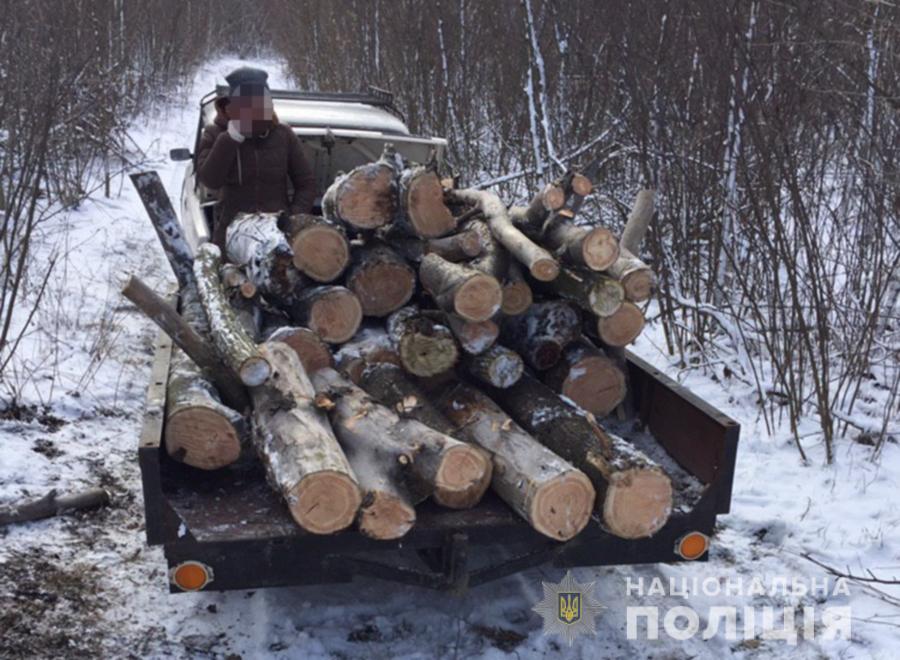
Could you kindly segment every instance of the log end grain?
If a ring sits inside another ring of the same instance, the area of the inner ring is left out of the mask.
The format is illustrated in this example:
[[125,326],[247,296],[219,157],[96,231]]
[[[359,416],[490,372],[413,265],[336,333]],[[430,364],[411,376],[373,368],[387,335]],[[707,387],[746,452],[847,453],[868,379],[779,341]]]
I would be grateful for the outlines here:
[[287,496],[288,505],[292,516],[303,529],[316,534],[331,534],[346,528],[354,521],[362,500],[359,488],[348,474],[327,470],[311,474],[300,481]]
[[268,337],[268,341],[280,341],[291,347],[299,358],[306,372],[311,375],[320,369],[333,366],[333,360],[332,353],[324,342],[311,329],[299,327],[284,327],[278,329]]
[[342,220],[360,229],[375,229],[392,221],[397,211],[396,190],[394,184],[394,171],[389,165],[382,163],[374,163],[367,167],[358,168],[346,177],[339,187],[337,193],[337,213]]
[[602,227],[595,227],[585,235],[581,247],[581,257],[584,263],[592,270],[601,271],[605,270],[614,264],[620,253],[619,244],[615,236],[609,229]]
[[625,301],[615,313],[607,317],[600,317],[597,322],[597,333],[604,343],[616,347],[624,347],[636,339],[643,329],[644,325],[644,316],[638,307],[632,303]]
[[589,521],[596,496],[595,489],[585,474],[577,470],[571,470],[543,483],[534,494],[530,508],[530,519],[535,529],[548,537],[562,541],[569,540],[582,531]]
[[436,238],[447,234],[455,228],[456,222],[452,214],[443,201],[444,195],[440,180],[435,172],[429,171],[415,176],[409,185],[407,193],[407,210],[409,222],[417,235],[423,238]]
[[593,185],[589,178],[581,174],[577,173],[573,175],[571,182],[571,188],[574,193],[583,197],[589,195],[593,190]]
[[403,537],[412,527],[416,520],[416,511],[408,502],[393,494],[382,491],[374,491],[367,494],[364,502],[359,511],[358,520],[358,526],[361,532],[367,536],[379,540],[390,540]]
[[626,391],[626,382],[624,373],[611,359],[602,356],[589,355],[571,366],[565,379],[562,384],[560,393],[582,408],[598,417],[602,417],[608,414],[625,399]]
[[320,295],[310,304],[308,326],[323,340],[330,343],[344,343],[353,337],[359,328],[363,313],[359,299],[350,291],[341,287],[334,287]]
[[523,280],[512,280],[503,285],[502,292],[502,297],[501,310],[506,315],[514,316],[524,313],[531,305],[533,301],[533,294],[530,286]]
[[459,355],[459,351],[456,343],[451,335],[439,333],[435,334],[426,334],[418,332],[412,332],[404,335],[399,342],[398,350],[402,366],[411,374],[422,377],[429,377],[449,371],[457,362]]
[[477,322],[488,320],[500,309],[503,295],[501,287],[496,279],[488,275],[479,273],[471,277],[458,288],[454,297],[454,311],[460,316],[467,320]]
[[403,307],[411,298],[414,292],[416,279],[414,271],[407,265],[400,262],[383,261],[373,264],[357,275],[348,279],[347,286],[358,298],[364,315],[369,316],[383,317]]
[[645,538],[654,535],[667,521],[672,509],[672,488],[670,479],[658,468],[635,468],[614,474],[607,489],[602,512],[604,524],[613,534],[622,538],[631,539]]
[[350,260],[350,250],[346,239],[340,231],[332,226],[320,224],[311,226],[298,232],[292,239],[291,245],[293,254],[293,262],[294,266],[315,281],[325,283],[333,281],[341,275]]
[[169,456],[178,461],[202,470],[216,470],[231,464],[238,460],[241,450],[240,438],[232,422],[225,416],[207,408],[197,407],[181,408],[166,419],[165,444]]
[[559,266],[558,262],[551,258],[541,257],[533,261],[529,267],[529,271],[534,278],[539,281],[546,282],[554,280],[559,274]]
[[618,281],[611,278],[604,278],[596,280],[588,291],[587,299],[588,307],[597,315],[603,317],[611,316],[620,308],[624,300],[624,289]]
[[652,296],[655,286],[655,279],[653,273],[650,269],[637,269],[626,274],[622,277],[621,282],[627,299],[633,302],[642,302],[647,300]]
[[267,381],[272,372],[271,365],[265,358],[259,355],[254,355],[245,360],[240,366],[239,371],[239,375],[243,384],[249,387],[255,387],[261,385]]
[[473,507],[479,502],[490,483],[492,471],[492,462],[487,452],[473,445],[459,444],[448,448],[443,454],[435,479],[435,487],[433,496],[436,502],[448,508],[463,509]]

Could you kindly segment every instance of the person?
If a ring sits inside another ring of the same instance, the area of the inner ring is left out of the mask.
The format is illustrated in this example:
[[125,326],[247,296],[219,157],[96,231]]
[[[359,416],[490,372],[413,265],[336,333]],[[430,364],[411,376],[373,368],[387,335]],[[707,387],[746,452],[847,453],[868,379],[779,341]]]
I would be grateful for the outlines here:
[[[289,126],[280,123],[273,109],[266,71],[242,66],[226,76],[230,93],[215,100],[216,115],[213,123],[204,127],[197,153],[197,178],[205,186],[218,192],[219,202],[216,206],[212,240],[224,252],[228,225],[238,212],[269,212],[308,213],[312,208],[316,191],[316,183],[313,171],[303,153],[300,141]],[[293,185],[293,196],[289,199],[288,180]]]

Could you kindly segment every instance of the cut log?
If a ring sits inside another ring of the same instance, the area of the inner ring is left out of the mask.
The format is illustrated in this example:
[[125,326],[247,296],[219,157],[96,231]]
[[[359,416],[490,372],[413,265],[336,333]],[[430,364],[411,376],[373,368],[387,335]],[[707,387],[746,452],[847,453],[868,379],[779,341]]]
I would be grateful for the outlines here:
[[481,221],[472,221],[466,225],[467,231],[477,234],[483,247],[481,257],[471,262],[471,266],[495,278],[501,285],[501,311],[508,315],[516,315],[524,312],[531,304],[533,300],[531,288],[526,281],[519,265],[493,237],[487,224]]
[[541,281],[551,281],[557,276],[559,268],[557,262],[549,252],[535,243],[513,225],[505,206],[496,194],[485,191],[465,189],[449,191],[451,198],[465,203],[477,205],[482,211],[493,236],[520,262],[528,269],[532,276]]
[[331,352],[328,347],[316,333],[304,327],[283,326],[269,329],[264,336],[265,340],[271,342],[283,342],[292,348],[296,353],[308,375],[320,369],[333,366],[333,360]]
[[369,230],[378,228],[393,221],[398,213],[398,190],[396,182],[396,154],[391,145],[386,145],[383,154],[378,161],[361,165],[335,179],[324,194],[322,204],[324,216],[331,221],[342,222],[359,230]]
[[494,321],[490,320],[479,322],[471,322],[451,314],[446,315],[447,324],[451,329],[463,351],[471,355],[479,355],[488,350],[495,342],[499,335],[499,327]]
[[395,411],[400,417],[414,419],[442,433],[453,436],[456,429],[450,422],[435,406],[432,402],[433,397],[428,397],[400,366],[386,362],[374,362],[366,365],[359,373],[357,384],[379,402]]
[[551,390],[526,373],[515,385],[506,389],[492,389],[489,394],[513,419],[542,444],[586,474],[597,491],[597,505],[603,525],[611,534],[628,539],[646,538],[656,533],[667,521],[672,509],[672,491],[670,479],[658,465],[623,439],[608,433],[590,416],[563,402]]
[[362,321],[362,308],[359,300],[354,293],[342,286],[330,285],[323,285],[304,290],[296,295],[296,299],[291,307],[291,317],[296,323],[308,327],[327,343],[344,343],[355,335]]
[[645,321],[643,314],[637,306],[626,300],[615,313],[607,317],[599,317],[594,325],[589,322],[585,324],[588,336],[595,337],[601,340],[605,344],[615,347],[623,347],[634,341],[640,334],[643,329]]
[[[381,478],[397,485],[396,471],[399,465],[405,474],[403,482],[411,505],[431,495],[439,504],[452,508],[468,508],[477,504],[491,481],[491,464],[483,452],[412,419],[401,418],[389,408],[378,403],[364,391],[333,370],[326,369],[318,372],[314,377],[317,392],[331,401],[329,414],[336,433],[351,456],[362,457],[361,463],[366,463],[368,475],[359,478],[370,484],[369,475]],[[400,531],[395,523],[387,526],[395,531]]]
[[346,279],[346,285],[358,298],[364,315],[369,316],[384,317],[407,304],[414,293],[416,278],[415,271],[392,249],[382,243],[373,243],[353,251],[353,262]]
[[625,374],[616,361],[583,339],[568,345],[563,352],[562,359],[553,367],[541,375],[542,381],[556,392],[567,398],[583,409],[599,417],[607,415],[626,398],[626,383]]
[[435,254],[428,254],[422,260],[419,267],[419,277],[422,284],[440,308],[449,313],[454,313],[469,321],[480,322],[491,318],[500,308],[502,300],[502,291],[499,284],[495,278],[468,266],[447,261]]
[[246,411],[250,405],[249,398],[236,373],[222,362],[210,341],[191,326],[177,311],[174,306],[165,301],[135,276],[130,276],[121,293],[133,303],[149,318],[168,334],[174,344],[180,348],[198,365],[202,368],[216,388],[225,404],[238,411]]
[[271,486],[284,497],[293,518],[304,529],[315,534],[330,534],[348,527],[355,518],[362,499],[355,475],[337,441],[326,416],[314,403],[315,393],[313,386],[294,350],[285,343],[271,342],[260,346],[260,354],[274,366],[275,375],[265,387],[254,388],[254,441]]
[[583,309],[599,316],[610,316],[618,310],[624,299],[624,290],[619,281],[602,273],[586,270],[562,267],[559,275],[554,281],[547,283],[536,283],[536,288],[543,293],[557,296],[573,302]]
[[570,186],[573,193],[582,197],[589,195],[593,190],[593,183],[588,177],[580,173],[576,172],[571,176]]
[[651,190],[641,190],[637,195],[623,231],[620,243],[620,256],[608,269],[608,273],[622,283],[626,299],[633,302],[642,302],[650,298],[655,286],[655,279],[652,271],[637,255],[655,211],[655,192]]
[[229,225],[226,238],[226,251],[228,260],[242,268],[250,281],[262,295],[284,304],[289,304],[306,283],[304,276],[293,266],[293,254],[285,236],[278,226],[279,213],[239,213]]
[[480,255],[483,249],[481,239],[475,231],[466,230],[449,236],[425,240],[417,238],[413,238],[396,231],[385,232],[384,237],[385,241],[411,262],[418,263],[427,254],[434,253],[451,262],[458,262],[470,260]]
[[479,445],[491,453],[493,465],[492,488],[510,507],[531,524],[538,532],[556,540],[565,541],[574,537],[588,524],[595,500],[595,490],[586,475],[542,445],[529,435],[485,395],[471,387],[458,385],[439,399],[444,414],[455,424],[461,437]]
[[456,221],[442,199],[444,195],[440,180],[436,172],[427,167],[417,166],[404,171],[400,176],[401,225],[411,233],[423,238],[434,238],[446,235],[455,229]]
[[612,232],[604,227],[593,227],[579,226],[561,216],[556,216],[543,233],[543,244],[568,264],[579,266],[583,266],[596,271],[606,270],[614,264],[619,255],[619,244]]
[[221,263],[221,253],[214,244],[206,243],[201,246],[195,259],[194,270],[197,281],[199,294],[210,326],[210,332],[219,354],[227,366],[239,375],[241,382],[250,387],[260,385],[267,380],[271,373],[271,367],[264,357],[260,355],[255,344],[238,321],[234,311],[226,297],[218,275]]
[[620,281],[622,285],[626,299],[633,302],[642,302],[648,300],[652,295],[655,285],[655,280],[652,270],[642,261],[625,248],[621,246],[619,256],[614,263],[606,272],[612,277]]
[[514,384],[521,376],[524,370],[524,364],[522,358],[515,352],[499,344],[495,344],[486,351],[478,355],[464,357],[463,361],[468,372],[478,380],[498,388],[505,388]]
[[508,212],[511,220],[515,225],[532,238],[540,238],[544,224],[551,213],[563,207],[566,201],[567,193],[562,182],[549,183],[538,193],[534,195],[527,206],[512,206]]
[[388,335],[396,349],[403,367],[411,374],[423,377],[433,376],[449,371],[455,364],[459,356],[459,351],[451,329],[413,307],[406,307],[399,310],[389,317],[386,324]]
[[176,214],[157,171],[149,171],[129,175],[136,188],[178,282],[179,290],[195,286],[193,271],[193,253],[185,238]]
[[241,436],[243,432],[243,418],[239,413],[222,404],[218,393],[206,379],[201,369],[182,351],[176,348],[173,352],[167,387],[164,441],[167,453],[175,460],[200,469],[213,470],[224,467],[238,460],[241,450]]
[[519,316],[504,318],[501,328],[501,341],[519,353],[528,365],[537,370],[545,370],[557,363],[565,346],[579,337],[581,333],[581,325],[580,314],[569,304],[562,301],[548,301],[532,305],[526,313]]
[[318,216],[307,214],[282,215],[279,220],[279,227],[286,235],[293,254],[293,264],[297,269],[316,282],[327,283],[334,281],[343,273],[350,260],[350,247],[346,236],[341,226]]
[[76,511],[94,509],[108,505],[110,500],[108,492],[103,489],[97,488],[69,495],[58,495],[57,490],[53,489],[44,496],[38,499],[6,507],[0,509],[0,526],[9,524],[36,521]]
[[232,263],[224,263],[220,270],[220,278],[224,287],[228,293],[235,292],[242,297],[247,299],[251,299],[255,297],[257,293],[257,288],[247,277],[242,268]]
[[335,354],[335,362],[338,370],[347,375],[354,383],[358,382],[362,371],[368,364],[387,363],[402,367],[400,357],[394,344],[384,329],[365,328],[350,342],[344,344]]

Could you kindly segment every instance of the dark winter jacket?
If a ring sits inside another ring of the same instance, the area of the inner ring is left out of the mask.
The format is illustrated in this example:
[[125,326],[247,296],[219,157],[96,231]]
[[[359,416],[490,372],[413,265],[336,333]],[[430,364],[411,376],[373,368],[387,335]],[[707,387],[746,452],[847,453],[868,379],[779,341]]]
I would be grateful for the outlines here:
[[[218,191],[219,197],[213,230],[212,241],[224,251],[227,226],[238,212],[275,212],[286,210],[291,213],[308,213],[312,208],[316,184],[313,172],[302,151],[300,140],[287,125],[278,123],[277,118],[267,132],[257,137],[249,137],[239,144],[227,134],[227,117],[220,111],[213,122],[203,130],[197,154],[197,178],[207,187]],[[292,200],[288,194],[288,180],[294,189]]]

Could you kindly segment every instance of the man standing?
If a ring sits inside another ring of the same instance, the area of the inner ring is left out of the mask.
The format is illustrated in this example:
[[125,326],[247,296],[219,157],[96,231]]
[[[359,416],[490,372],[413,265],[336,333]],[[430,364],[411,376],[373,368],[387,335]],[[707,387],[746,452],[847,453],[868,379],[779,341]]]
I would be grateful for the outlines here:
[[[213,123],[204,128],[197,154],[197,177],[206,187],[219,191],[219,202],[214,220],[212,241],[224,251],[227,227],[238,212],[274,212],[305,213],[310,211],[315,197],[315,177],[302,151],[300,140],[287,125],[280,124],[273,110],[266,71],[243,66],[226,76],[230,94],[215,101],[217,113]],[[293,196],[289,200],[288,179],[293,187]]]

